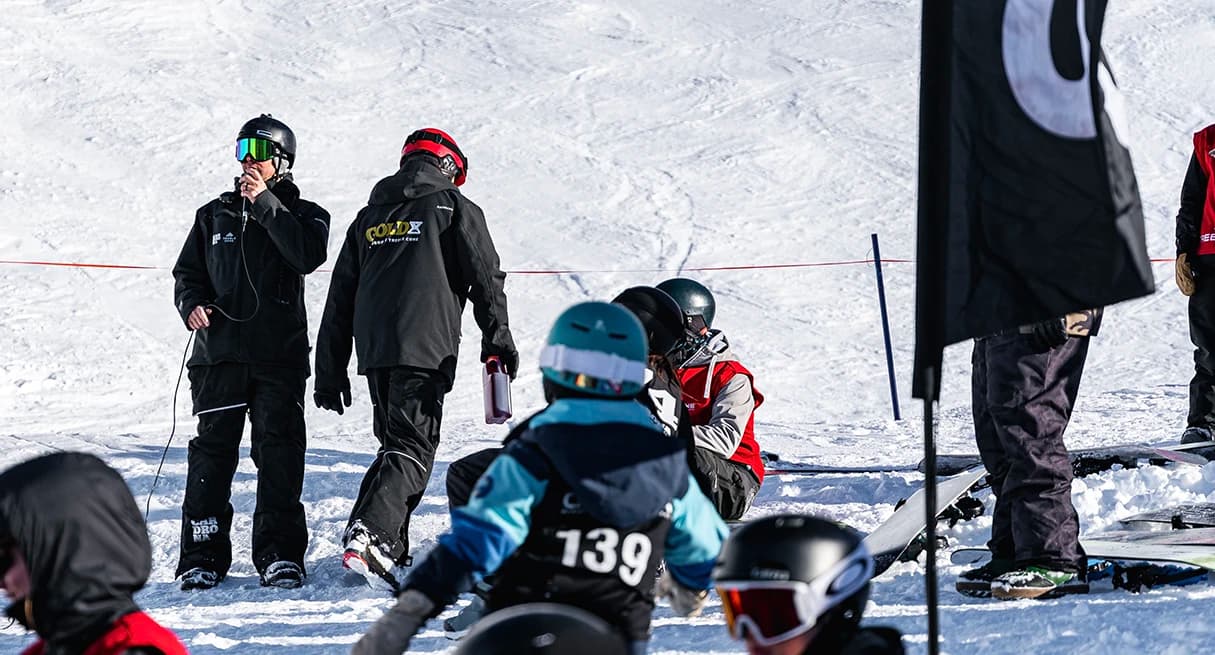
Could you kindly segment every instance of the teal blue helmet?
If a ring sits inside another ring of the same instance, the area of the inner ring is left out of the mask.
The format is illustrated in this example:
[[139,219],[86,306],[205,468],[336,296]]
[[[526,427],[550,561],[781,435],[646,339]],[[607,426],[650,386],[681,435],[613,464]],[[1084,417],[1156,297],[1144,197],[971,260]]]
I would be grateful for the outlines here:
[[628,310],[618,305],[602,302],[584,302],[568,308],[555,321],[540,357],[542,375],[553,383],[572,390],[607,397],[629,397],[638,394],[644,386],[648,347],[645,331],[639,320]]

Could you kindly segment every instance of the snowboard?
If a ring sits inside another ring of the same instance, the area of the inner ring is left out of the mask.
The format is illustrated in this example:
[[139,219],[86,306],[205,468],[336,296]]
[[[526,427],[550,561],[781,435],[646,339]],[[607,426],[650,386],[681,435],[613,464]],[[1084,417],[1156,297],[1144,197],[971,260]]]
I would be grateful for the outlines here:
[[827,474],[847,475],[852,474],[912,473],[919,471],[916,465],[862,466],[830,466],[783,460],[779,454],[768,451],[762,451],[761,457],[765,465],[765,474],[800,474],[804,475]]
[[[1115,561],[1166,562],[1211,570],[1215,570],[1215,528],[1194,528],[1185,530],[1159,531],[1148,531],[1136,530],[1103,532],[1081,539],[1080,543],[1088,557]],[[990,552],[984,547],[960,548],[952,552],[950,559],[953,564],[976,565],[990,559]]]
[[[926,528],[924,521],[926,506],[924,489],[919,489],[885,521],[863,540],[875,562],[874,577],[878,576],[900,559]],[[986,474],[985,469],[979,466],[938,482],[935,516],[940,517],[971,490],[980,484]]]
[[[1154,466],[1172,462],[1202,466],[1215,459],[1215,442],[1201,442],[1192,444],[1155,446],[1135,445],[1111,446],[1069,451],[1074,477],[1084,477],[1109,470],[1118,464],[1126,468],[1137,468],[1143,461]],[[954,475],[975,466],[981,465],[979,454],[942,454],[937,457],[937,476]],[[923,473],[925,465],[922,460],[916,467]]]
[[1206,528],[1215,527],[1215,503],[1192,503],[1171,506],[1137,514],[1121,519],[1119,523],[1132,528],[1142,524],[1149,524],[1158,523],[1169,524],[1175,529]]

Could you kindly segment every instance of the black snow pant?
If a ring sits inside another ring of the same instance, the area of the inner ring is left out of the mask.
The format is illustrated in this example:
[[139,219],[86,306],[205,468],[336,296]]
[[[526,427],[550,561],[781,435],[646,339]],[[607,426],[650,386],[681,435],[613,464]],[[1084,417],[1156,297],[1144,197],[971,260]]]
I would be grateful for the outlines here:
[[453,509],[468,504],[476,484],[481,476],[504,449],[500,448],[489,448],[471,454],[451,463],[447,470],[446,481],[446,488],[449,507]]
[[1084,553],[1080,547],[1078,517],[1071,500],[1072,467],[1063,438],[1077,394],[1090,339],[1073,338],[1045,352],[1037,352],[1026,335],[1012,333],[977,339],[973,351],[972,404],[978,448],[996,497],[989,547],[994,558],[1012,560],[1020,566],[1035,565],[1082,574],[1086,570]]
[[1188,311],[1191,342],[1195,345],[1194,357],[1195,373],[1189,385],[1189,413],[1187,419],[1187,427],[1196,426],[1215,430],[1215,266],[1214,257],[1204,256],[1195,262],[1197,277],[1196,292],[1188,299]]
[[234,512],[230,500],[232,483],[239,461],[239,450],[247,413],[251,424],[251,457],[258,470],[252,541],[253,561],[259,572],[278,560],[291,561],[303,567],[308,535],[301,495],[303,482],[306,439],[303,404],[307,369],[231,363],[197,366],[189,368],[194,413],[198,419],[198,435],[189,442],[187,483],[182,510],[181,545],[177,575],[199,566],[225,576],[232,562],[230,528]]
[[689,465],[693,476],[702,490],[717,510],[723,520],[732,521],[740,519],[750,507],[760,487],[759,479],[746,465],[726,459],[706,448],[696,447],[690,452]]
[[349,520],[348,529],[357,523],[369,531],[384,550],[399,564],[406,563],[409,553],[408,529],[411,514],[421,502],[432,471],[434,458],[439,442],[443,398],[448,388],[448,379],[440,371],[405,367],[369,369],[366,374],[373,406],[373,431],[380,444],[379,451],[364,477]]

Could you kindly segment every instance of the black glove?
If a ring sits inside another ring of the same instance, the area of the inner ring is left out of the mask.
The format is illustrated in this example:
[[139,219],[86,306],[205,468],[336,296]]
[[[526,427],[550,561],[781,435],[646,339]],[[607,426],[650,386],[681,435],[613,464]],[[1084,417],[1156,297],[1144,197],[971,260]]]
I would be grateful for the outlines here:
[[1028,330],[1021,329],[1026,332],[1031,344],[1036,352],[1045,352],[1053,348],[1064,344],[1068,338],[1063,320],[1059,318],[1044,321],[1027,326]]
[[344,414],[343,405],[348,408],[351,404],[351,393],[349,389],[345,389],[340,391],[332,391],[316,390],[314,393],[314,399],[317,407],[336,412],[340,415]]
[[493,356],[498,357],[511,380],[515,380],[519,360],[519,356],[517,351],[513,349],[495,349],[483,348],[481,359],[483,363]]

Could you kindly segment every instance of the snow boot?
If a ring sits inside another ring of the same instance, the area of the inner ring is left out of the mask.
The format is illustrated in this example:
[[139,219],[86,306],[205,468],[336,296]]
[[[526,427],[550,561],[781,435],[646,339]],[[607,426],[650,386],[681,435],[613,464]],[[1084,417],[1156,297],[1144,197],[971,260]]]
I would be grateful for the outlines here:
[[202,567],[195,567],[188,570],[180,576],[180,588],[182,591],[203,590],[214,588],[222,578],[215,572]]
[[1002,600],[1017,599],[1052,598],[1068,594],[1088,593],[1089,585],[1074,572],[1049,569],[1041,566],[1026,566],[1003,574],[995,578],[991,584],[991,596]]
[[960,594],[980,598],[987,598],[991,596],[991,584],[995,578],[1014,569],[1015,565],[1012,559],[994,559],[979,567],[962,572],[958,577],[955,588]]
[[294,562],[282,560],[273,562],[261,572],[260,580],[261,586],[270,586],[287,589],[293,589],[302,586],[305,575],[302,567]]
[[1201,426],[1193,426],[1185,428],[1181,436],[1180,443],[1183,444],[1197,443],[1211,441],[1213,437],[1212,432],[1209,428]]

